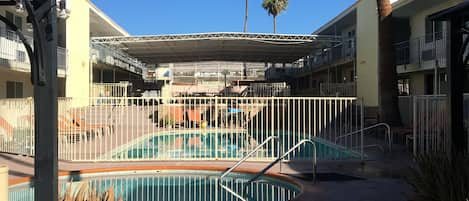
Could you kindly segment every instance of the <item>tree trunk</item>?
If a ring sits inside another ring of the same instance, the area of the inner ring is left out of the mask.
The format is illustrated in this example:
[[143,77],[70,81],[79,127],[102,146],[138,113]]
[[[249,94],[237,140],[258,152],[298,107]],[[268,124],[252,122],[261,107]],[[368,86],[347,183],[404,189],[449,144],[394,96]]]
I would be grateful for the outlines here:
[[246,0],[245,5],[245,14],[244,27],[243,31],[246,32],[247,32],[248,20],[248,0]]
[[395,49],[393,43],[393,27],[392,6],[389,0],[377,0],[378,5],[379,19],[379,63],[378,72],[379,98],[379,104],[380,120],[393,126],[399,126],[402,124],[400,114],[398,102],[398,92],[397,75],[395,55]]
[[[245,13],[244,30],[242,30],[246,33],[247,32],[248,18],[248,0],[246,0],[245,3]],[[247,79],[247,66],[246,62],[243,62],[243,79]]]
[[276,25],[277,25],[276,22],[276,17],[278,16],[274,15],[273,16],[273,33],[275,34],[277,30]]

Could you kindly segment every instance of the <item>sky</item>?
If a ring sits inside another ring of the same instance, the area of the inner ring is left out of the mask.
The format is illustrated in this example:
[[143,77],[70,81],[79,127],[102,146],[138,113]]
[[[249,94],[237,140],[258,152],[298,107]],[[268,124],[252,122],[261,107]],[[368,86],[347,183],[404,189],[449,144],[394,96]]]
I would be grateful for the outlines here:
[[[132,35],[182,34],[187,33],[224,32],[242,32],[244,20],[245,0],[111,0],[92,0],[96,5]],[[357,0],[290,0],[286,11],[277,17],[277,32],[285,34],[310,34],[336,16],[355,2]],[[249,9],[248,32],[257,33],[269,33],[273,32],[273,20],[261,6],[263,0],[249,0]]]

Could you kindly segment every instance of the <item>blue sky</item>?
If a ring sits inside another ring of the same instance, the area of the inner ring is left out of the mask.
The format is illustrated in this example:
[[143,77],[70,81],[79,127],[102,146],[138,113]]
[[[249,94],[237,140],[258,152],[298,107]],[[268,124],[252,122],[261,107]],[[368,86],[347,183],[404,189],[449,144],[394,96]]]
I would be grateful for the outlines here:
[[[92,0],[96,5],[112,18],[132,35],[168,34],[189,33],[218,32],[241,32],[243,28],[244,12],[245,0],[111,0]],[[334,17],[342,11],[354,3],[357,0],[290,0],[289,5],[286,12],[282,13],[277,20],[277,33],[309,34]],[[249,16],[248,31],[258,33],[269,33],[273,31],[272,19],[261,6],[262,0],[249,0]]]

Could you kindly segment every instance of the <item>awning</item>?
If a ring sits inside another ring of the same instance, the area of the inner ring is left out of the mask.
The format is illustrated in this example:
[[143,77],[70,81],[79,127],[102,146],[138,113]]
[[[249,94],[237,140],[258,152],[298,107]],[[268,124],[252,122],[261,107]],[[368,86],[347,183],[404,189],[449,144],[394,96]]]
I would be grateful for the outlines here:
[[117,37],[97,37],[92,39],[93,43],[105,44],[119,48],[134,57],[148,64],[188,62],[207,61],[226,61],[249,62],[263,62],[290,63],[310,54],[315,49],[320,49],[332,46],[336,43],[340,41],[338,37],[332,36],[305,35],[275,34],[238,33],[204,33],[200,34],[188,34],[168,35]]

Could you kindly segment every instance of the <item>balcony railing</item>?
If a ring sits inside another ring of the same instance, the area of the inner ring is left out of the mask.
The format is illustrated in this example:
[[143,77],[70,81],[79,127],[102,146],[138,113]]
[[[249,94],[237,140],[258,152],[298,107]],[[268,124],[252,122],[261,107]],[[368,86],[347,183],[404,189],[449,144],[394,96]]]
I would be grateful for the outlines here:
[[287,83],[283,82],[281,83],[254,83],[249,86],[247,90],[248,94],[247,95],[251,97],[287,97],[291,95],[290,87]]
[[316,52],[314,56],[310,56],[310,57],[306,66],[308,66],[312,68],[319,67],[337,62],[344,61],[352,60],[355,54],[353,47],[353,42],[350,40],[346,40],[346,42],[331,48]]
[[137,74],[142,75],[143,69],[145,65],[143,63],[120,50],[105,45],[93,43],[91,45],[92,49],[91,54],[91,58],[95,57],[97,60],[106,64],[117,66],[123,69]]
[[302,73],[311,71],[318,68],[323,67],[329,66],[333,64],[338,64],[353,61],[355,56],[354,39],[344,39],[342,43],[338,44],[333,47],[319,50],[311,54],[311,55],[304,59],[304,65],[297,68],[292,68],[285,74],[294,75],[300,74]]
[[[23,44],[19,38],[16,33],[10,30],[0,29],[0,63],[14,69],[27,72],[30,72],[30,63],[28,55],[26,50]],[[57,60],[58,68],[62,74],[66,74],[68,67],[68,53],[67,49],[62,47],[57,47]],[[29,36],[25,36],[32,47],[34,45],[33,38]]]
[[321,83],[320,86],[320,90],[321,96],[343,97],[355,97],[356,95],[356,83],[354,82],[351,82],[347,83]]
[[436,64],[440,67],[446,67],[447,40],[446,34],[441,33],[437,34],[415,38],[395,44],[396,52],[396,62],[398,66],[411,66],[419,68],[426,67],[434,67]]

